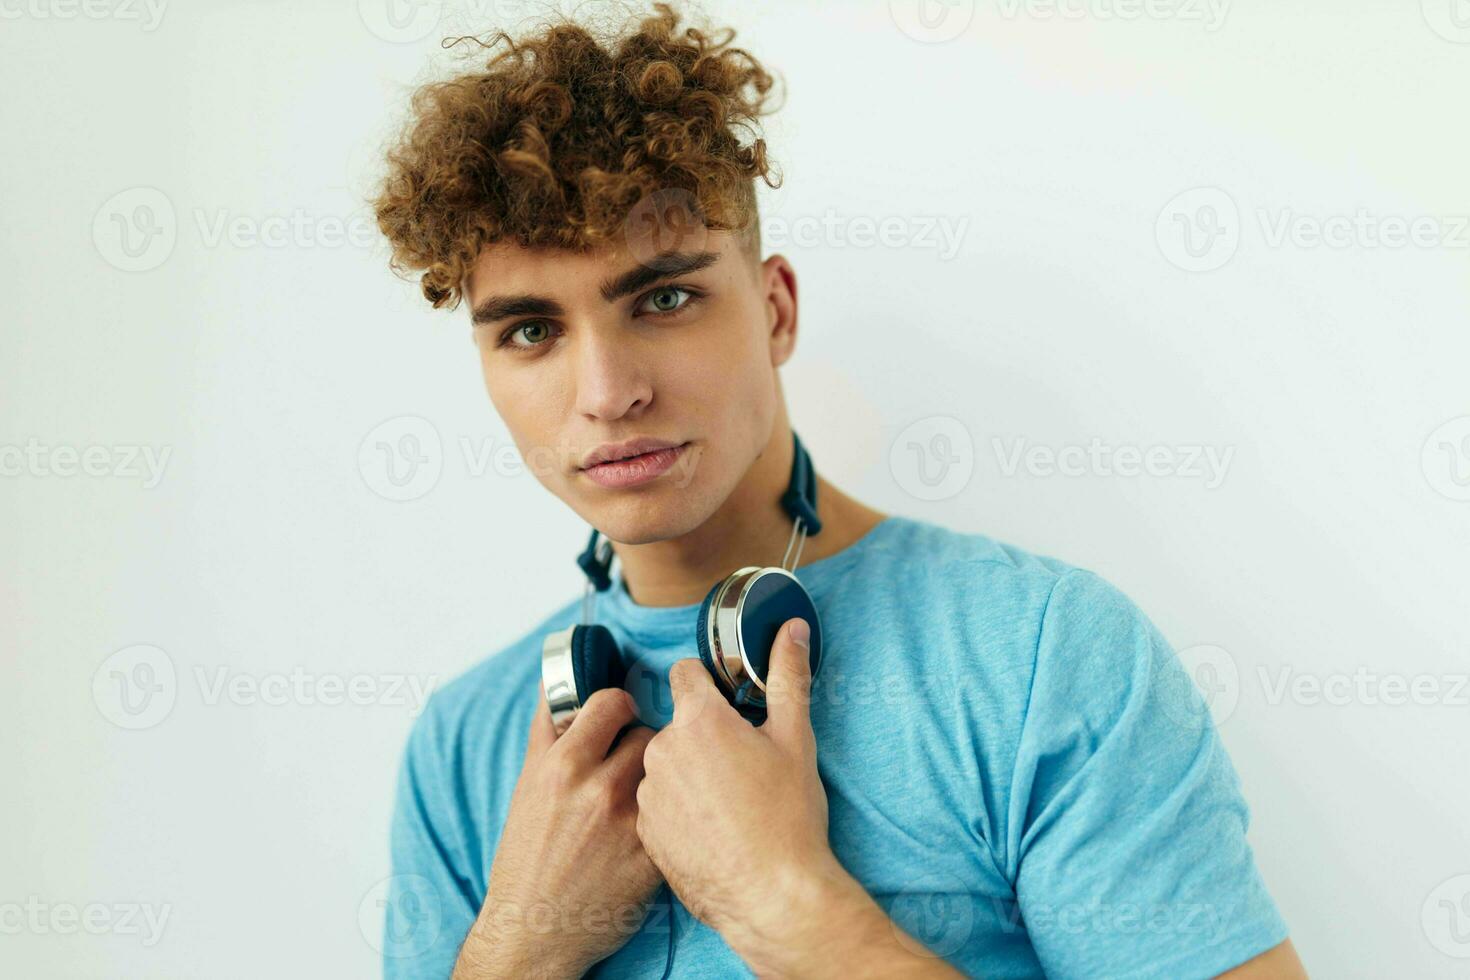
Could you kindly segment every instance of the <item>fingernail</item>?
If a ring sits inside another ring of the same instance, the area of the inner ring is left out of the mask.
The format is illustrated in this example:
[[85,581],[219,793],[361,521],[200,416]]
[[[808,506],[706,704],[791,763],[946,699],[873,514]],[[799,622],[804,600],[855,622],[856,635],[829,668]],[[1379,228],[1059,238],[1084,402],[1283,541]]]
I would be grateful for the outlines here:
[[788,634],[792,642],[804,649],[809,649],[810,625],[803,619],[798,618],[794,620],[788,629]]

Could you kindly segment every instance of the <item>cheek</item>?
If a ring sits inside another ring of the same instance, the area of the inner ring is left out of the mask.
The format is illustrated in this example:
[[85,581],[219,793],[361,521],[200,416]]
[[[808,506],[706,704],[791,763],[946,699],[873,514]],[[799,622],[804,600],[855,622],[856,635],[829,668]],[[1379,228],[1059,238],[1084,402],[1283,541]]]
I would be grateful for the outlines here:
[[688,365],[687,377],[680,380],[681,384],[729,425],[764,430],[774,411],[776,369],[772,363],[768,337],[758,308],[745,304],[735,304],[717,316],[719,327],[702,342],[700,349],[689,351],[685,359]]
[[771,362],[769,347],[764,338],[753,330],[731,331],[732,337],[713,361],[713,369],[704,380],[707,392],[715,392],[728,406],[730,411],[758,423],[764,418],[773,402],[776,369]]
[[552,414],[546,411],[546,393],[531,382],[527,372],[500,370],[484,364],[483,373],[486,389],[493,407],[505,426],[525,466],[545,483],[544,477],[555,471],[552,458],[557,436],[552,424]]
[[544,373],[509,364],[484,354],[481,360],[482,376],[492,405],[519,442],[538,442],[539,426],[545,426],[552,417],[552,400],[560,385],[547,383]]
[[486,391],[494,409],[514,435],[520,430],[520,421],[516,414],[517,406],[523,404],[514,391],[514,379],[482,363],[482,373]]
[[747,304],[733,302],[713,312],[706,329],[700,330],[683,357],[690,376],[699,378],[706,392],[728,389],[744,390],[772,372],[769,344],[758,311],[749,308]]

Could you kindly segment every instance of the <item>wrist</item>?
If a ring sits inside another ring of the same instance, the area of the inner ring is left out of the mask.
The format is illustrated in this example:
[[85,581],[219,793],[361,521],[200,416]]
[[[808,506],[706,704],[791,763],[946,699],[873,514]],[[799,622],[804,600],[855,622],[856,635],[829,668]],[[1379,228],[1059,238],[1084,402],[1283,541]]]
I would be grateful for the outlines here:
[[887,917],[856,880],[833,857],[812,867],[790,870],[765,896],[761,913],[729,926],[723,938],[754,972],[763,976],[804,976],[837,975],[847,954],[844,948],[853,936],[868,933],[878,921]]
[[505,909],[516,907],[487,900],[461,947],[452,980],[498,980],[502,978],[577,978],[591,965],[582,951],[550,940],[544,935],[536,936],[523,929]]

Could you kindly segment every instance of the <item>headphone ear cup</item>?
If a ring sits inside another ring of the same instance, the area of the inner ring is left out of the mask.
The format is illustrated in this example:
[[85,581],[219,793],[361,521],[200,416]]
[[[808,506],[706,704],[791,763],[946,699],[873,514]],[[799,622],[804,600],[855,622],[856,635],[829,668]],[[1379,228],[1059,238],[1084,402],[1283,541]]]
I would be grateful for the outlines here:
[[708,624],[713,602],[716,594],[723,582],[718,582],[709,590],[700,607],[696,625],[696,646],[699,657],[718,685],[718,673],[714,663],[713,652],[708,641]]
[[624,688],[627,670],[622,660],[620,650],[610,630],[599,624],[577,626],[573,633],[571,643],[572,666],[579,704],[584,705],[595,691],[608,688]]
[[726,691],[722,685],[714,661],[714,653],[710,646],[708,638],[708,625],[717,592],[724,583],[723,579],[714,585],[707,594],[700,608],[696,625],[696,646],[701,661],[715,681],[717,689],[729,700],[739,713],[757,727],[762,724],[766,717],[766,711],[763,705],[747,703],[735,704],[736,695]]

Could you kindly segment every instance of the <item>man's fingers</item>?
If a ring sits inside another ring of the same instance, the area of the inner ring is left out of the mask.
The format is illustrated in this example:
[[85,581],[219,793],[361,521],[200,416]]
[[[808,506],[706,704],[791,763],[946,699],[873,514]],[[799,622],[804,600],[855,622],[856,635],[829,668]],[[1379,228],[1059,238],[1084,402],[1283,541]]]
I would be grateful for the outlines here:
[[657,732],[645,725],[637,725],[626,730],[607,758],[606,764],[608,777],[616,783],[631,789],[646,775],[643,758],[647,745]]
[[784,623],[778,634],[770,657],[766,684],[767,720],[764,727],[777,737],[805,741],[813,738],[810,719],[810,626],[804,619],[794,618]]
[[570,726],[556,742],[556,751],[565,753],[579,765],[595,766],[604,760],[615,737],[623,727],[638,720],[632,697],[620,687],[595,691],[577,713]]
[[710,705],[716,701],[729,707],[720,694],[707,668],[697,658],[685,658],[675,662],[670,668],[668,677],[673,704],[673,716],[669,727],[681,727],[690,723]]

